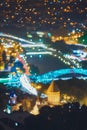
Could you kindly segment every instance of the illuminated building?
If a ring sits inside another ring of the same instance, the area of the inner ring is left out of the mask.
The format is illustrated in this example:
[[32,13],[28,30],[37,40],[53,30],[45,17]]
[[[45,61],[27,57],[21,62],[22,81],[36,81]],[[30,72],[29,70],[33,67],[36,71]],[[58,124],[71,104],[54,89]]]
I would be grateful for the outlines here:
[[49,87],[47,91],[48,99],[48,103],[54,105],[58,105],[60,102],[60,93],[59,89],[57,85],[56,86],[54,81],[53,80]]

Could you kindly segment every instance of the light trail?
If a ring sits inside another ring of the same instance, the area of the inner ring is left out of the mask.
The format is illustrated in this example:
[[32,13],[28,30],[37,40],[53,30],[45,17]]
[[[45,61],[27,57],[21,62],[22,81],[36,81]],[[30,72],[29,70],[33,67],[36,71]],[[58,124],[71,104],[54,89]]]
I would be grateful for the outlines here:
[[[58,80],[62,79],[63,80],[67,80],[73,78],[73,76],[79,79],[87,80],[87,69],[79,69],[73,68],[75,69],[62,69],[49,72],[41,75],[36,76],[34,75],[28,77],[33,81],[37,83],[42,83],[40,82],[44,83],[48,83],[54,80]],[[30,82],[29,79],[26,79],[26,76],[23,75],[22,77],[18,79],[19,78],[15,78],[13,79],[11,75],[10,78],[0,78],[0,82],[3,83],[9,84],[10,81],[11,86],[14,86],[15,83],[16,85],[17,81],[19,85],[21,83],[23,86],[24,87],[27,89],[26,87],[29,87]],[[69,76],[64,76],[68,74],[69,74],[71,75]]]
[[[22,38],[17,37],[9,34],[1,33],[0,32],[0,37],[6,37],[12,39],[17,40],[21,43],[19,43],[21,47],[25,48],[30,47],[28,48],[37,47],[41,47],[45,49],[47,49],[53,51],[55,50],[51,48],[47,48],[47,46],[41,43],[42,44],[39,43],[35,44],[37,43],[26,40]],[[9,47],[9,45],[6,46]],[[25,43],[22,43],[23,42]],[[29,44],[26,44],[27,43]]]
[[22,38],[17,37],[9,34],[1,33],[0,32],[0,37],[5,37],[17,40],[23,42],[30,44],[35,44],[35,42],[33,42],[26,40]]
[[47,52],[27,52],[26,55],[35,55],[44,54],[48,54],[52,55],[52,52],[45,51]]
[[35,47],[39,47],[48,48],[43,44],[37,44],[33,45],[25,44],[20,44],[23,48],[27,48],[28,46],[28,48]]
[[37,90],[33,87],[31,86],[30,81],[24,73],[20,78],[20,82],[22,86],[22,88],[26,89],[29,93],[37,96],[38,94]]
[[[55,79],[63,79],[64,78],[63,75],[70,74],[71,75],[70,78],[76,75],[75,74],[79,75],[79,76],[76,76],[76,78],[87,79],[87,69],[76,69],[76,68],[73,68],[73,69],[60,69],[60,70],[52,71],[42,75],[40,75],[36,77],[36,81],[37,83],[42,82],[42,83],[48,83],[51,82],[52,80],[55,80]],[[62,76],[61,78],[60,76]],[[63,78],[62,78],[63,77]]]

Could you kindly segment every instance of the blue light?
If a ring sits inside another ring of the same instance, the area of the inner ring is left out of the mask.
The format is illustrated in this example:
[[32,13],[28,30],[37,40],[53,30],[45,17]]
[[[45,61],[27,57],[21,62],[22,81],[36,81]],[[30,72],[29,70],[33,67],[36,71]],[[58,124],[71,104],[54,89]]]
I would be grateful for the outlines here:
[[43,55],[39,55],[39,58],[43,57],[41,56]]
[[19,123],[15,122],[15,126],[18,126],[18,124]]
[[32,58],[32,55],[29,56]]
[[41,40],[43,39],[39,39],[39,42],[43,41]]
[[57,12],[55,12],[55,15],[57,15]]
[[[36,77],[36,83],[40,82],[45,83],[49,83],[53,80],[58,79],[56,80],[61,79],[63,80],[62,76],[61,78],[59,77],[64,75],[67,74],[71,74],[71,76],[67,78],[66,79],[71,79],[72,75],[73,74],[77,74],[82,75],[79,77],[75,77],[78,78],[84,78],[85,75],[86,80],[87,78],[87,70],[82,69],[78,69],[74,68],[75,69],[63,69],[50,72]],[[83,74],[83,77],[80,77],[82,76]],[[63,79],[65,80],[65,78]]]
[[53,4],[53,2],[50,2],[50,4]]

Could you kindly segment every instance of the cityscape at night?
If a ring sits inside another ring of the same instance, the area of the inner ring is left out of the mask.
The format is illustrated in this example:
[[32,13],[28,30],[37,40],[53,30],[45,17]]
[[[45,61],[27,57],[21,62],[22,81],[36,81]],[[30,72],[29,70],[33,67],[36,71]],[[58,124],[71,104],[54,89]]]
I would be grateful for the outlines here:
[[0,130],[57,130],[87,130],[87,126],[86,124],[87,118],[87,0],[30,0],[0,0]]

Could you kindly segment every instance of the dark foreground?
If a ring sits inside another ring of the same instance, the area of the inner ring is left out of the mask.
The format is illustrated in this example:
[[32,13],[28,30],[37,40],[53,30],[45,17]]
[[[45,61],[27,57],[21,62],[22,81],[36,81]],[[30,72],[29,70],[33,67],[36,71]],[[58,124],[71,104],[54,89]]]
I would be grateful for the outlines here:
[[30,114],[26,112],[23,112],[21,108],[20,111],[14,112],[10,114],[9,115],[1,111],[0,112],[0,130],[87,130],[87,106],[83,105],[84,106],[80,106],[79,103],[69,103],[62,106],[57,106],[53,107],[45,106],[40,109],[40,114],[35,116],[35,115]]

